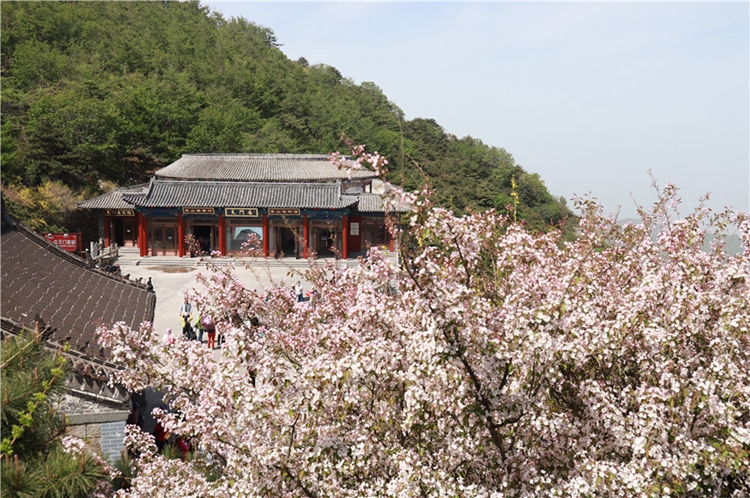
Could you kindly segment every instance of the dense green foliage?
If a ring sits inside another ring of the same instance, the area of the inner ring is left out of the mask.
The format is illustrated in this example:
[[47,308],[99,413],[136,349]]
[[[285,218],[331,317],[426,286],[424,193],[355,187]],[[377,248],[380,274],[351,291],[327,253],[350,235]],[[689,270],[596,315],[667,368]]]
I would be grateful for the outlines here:
[[468,209],[505,208],[511,201],[511,178],[516,177],[519,198],[518,215],[539,229],[570,214],[561,199],[552,197],[538,176],[526,173],[505,150],[491,147],[472,137],[458,138],[444,131],[433,119],[404,120],[403,112],[371,81],[357,85],[329,65],[309,65],[304,58],[292,62],[283,54],[272,31],[241,18],[228,20],[195,2],[2,2],[2,178],[4,188],[36,187],[51,179],[89,197],[102,191],[102,181],[123,185],[144,181],[152,171],[190,152],[326,153],[342,149],[341,135],[390,157],[392,180],[408,187],[420,185],[429,177],[443,203],[461,213]]
[[36,333],[4,339],[0,351],[2,390],[2,434],[1,487],[3,497],[85,497],[101,482],[108,480],[108,474],[101,462],[90,454],[75,456],[63,452],[61,442],[65,427],[62,417],[55,409],[55,400],[65,391],[64,382],[69,366],[64,357],[47,350],[40,335]]

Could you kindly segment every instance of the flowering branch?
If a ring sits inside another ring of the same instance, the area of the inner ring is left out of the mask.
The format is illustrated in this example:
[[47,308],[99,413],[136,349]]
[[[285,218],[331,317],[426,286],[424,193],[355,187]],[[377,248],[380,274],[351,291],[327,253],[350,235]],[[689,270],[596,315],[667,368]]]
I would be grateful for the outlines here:
[[[395,269],[377,248],[355,267],[343,270],[313,262],[303,277],[320,292],[316,303],[296,301],[283,281],[267,287],[262,296],[244,287],[230,267],[198,276],[198,288],[190,294],[201,310],[210,315],[227,340],[219,357],[179,336],[171,349],[154,338],[149,324],[134,332],[119,324],[101,330],[101,339],[124,369],[117,378],[135,390],[149,385],[164,391],[171,412],[159,415],[166,431],[193,438],[206,455],[216,455],[223,463],[210,481],[199,470],[199,463],[166,461],[129,435],[128,445],[143,451],[131,496],[157,491],[172,495],[409,496],[740,496],[747,490],[750,402],[750,222],[744,213],[712,213],[703,207],[690,216],[664,223],[679,203],[670,187],[651,209],[642,209],[640,223],[623,225],[602,216],[599,205],[581,200],[580,234],[574,242],[563,242],[559,233],[533,234],[511,218],[492,211],[458,216],[431,204],[429,188],[416,195],[392,188],[393,202],[410,202],[411,208],[399,233],[403,266]],[[734,226],[746,250],[731,256],[720,241],[704,249],[707,233],[721,232]],[[353,163],[384,171],[385,159],[356,148]]]

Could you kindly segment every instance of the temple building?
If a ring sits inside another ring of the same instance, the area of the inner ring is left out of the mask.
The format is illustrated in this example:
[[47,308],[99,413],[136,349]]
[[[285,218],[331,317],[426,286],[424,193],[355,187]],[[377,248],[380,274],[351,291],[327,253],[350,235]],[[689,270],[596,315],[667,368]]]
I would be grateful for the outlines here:
[[202,252],[217,251],[224,255],[237,254],[249,240],[258,244],[266,257],[331,255],[347,258],[362,254],[372,245],[385,246],[393,251],[393,243],[386,228],[386,211],[381,193],[377,192],[377,176],[369,170],[344,171],[332,164],[325,155],[257,154],[185,154],[179,160],[156,172],[150,183],[117,190],[79,204],[80,208],[96,210],[100,213],[100,236],[107,244],[116,243],[121,246],[138,246],[140,257],[168,255],[186,256],[198,245]]

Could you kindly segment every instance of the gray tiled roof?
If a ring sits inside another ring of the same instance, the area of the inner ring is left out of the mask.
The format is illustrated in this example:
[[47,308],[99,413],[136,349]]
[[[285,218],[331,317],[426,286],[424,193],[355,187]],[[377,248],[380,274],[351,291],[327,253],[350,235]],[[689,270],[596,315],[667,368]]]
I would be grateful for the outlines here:
[[[339,169],[331,163],[325,155],[281,154],[185,154],[175,162],[155,173],[156,177],[176,179],[275,182],[348,180],[348,172]],[[366,179],[376,177],[372,171],[359,170],[352,173],[352,179]]]
[[341,209],[356,204],[358,196],[341,195],[341,185],[337,183],[268,183],[153,180],[146,196],[124,196],[125,200],[133,206],[144,207],[216,207],[302,208]]
[[[366,213],[382,213],[386,212],[383,195],[375,193],[362,193],[359,197],[358,211]],[[390,212],[406,212],[409,210],[404,206],[397,206],[399,207],[387,209]]]
[[114,190],[110,192],[94,198],[78,203],[76,207],[83,209],[132,209],[133,206],[123,200],[123,195],[127,194],[130,195],[144,194],[148,191],[149,184],[141,184],[132,187],[128,187]]
[[142,285],[88,267],[85,261],[56,247],[34,232],[8,218],[3,215],[1,252],[2,260],[2,313],[3,329],[8,324],[15,324],[33,331],[37,314],[50,330],[49,342],[60,344],[69,342],[72,350],[84,356],[101,362],[108,359],[110,351],[101,349],[94,334],[99,324],[112,324],[121,320],[135,329],[144,321],[153,322],[156,300],[155,294]]

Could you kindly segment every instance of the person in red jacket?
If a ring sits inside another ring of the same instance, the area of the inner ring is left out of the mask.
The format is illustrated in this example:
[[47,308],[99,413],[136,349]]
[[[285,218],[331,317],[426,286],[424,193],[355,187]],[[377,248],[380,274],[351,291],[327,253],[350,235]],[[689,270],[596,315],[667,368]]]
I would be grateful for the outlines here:
[[187,457],[191,448],[190,441],[186,438],[182,436],[178,436],[176,443],[176,446],[181,453],[183,462]]
[[155,438],[156,443],[159,453],[162,453],[169,437],[169,433],[165,430],[160,421],[157,421],[153,434]]
[[215,325],[211,317],[207,315],[204,315],[201,320],[201,324],[202,324],[207,334],[207,346],[212,349],[216,348],[215,347],[215,342],[216,332]]
[[137,402],[133,402],[132,406],[132,410],[127,419],[126,424],[129,425],[135,425],[142,429],[143,429],[144,421],[143,417],[139,414],[139,405]]

